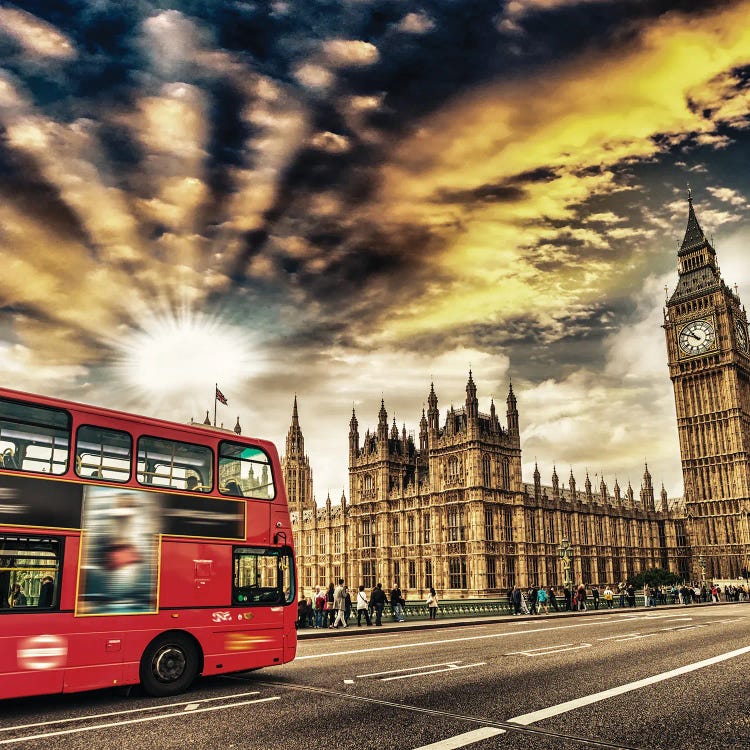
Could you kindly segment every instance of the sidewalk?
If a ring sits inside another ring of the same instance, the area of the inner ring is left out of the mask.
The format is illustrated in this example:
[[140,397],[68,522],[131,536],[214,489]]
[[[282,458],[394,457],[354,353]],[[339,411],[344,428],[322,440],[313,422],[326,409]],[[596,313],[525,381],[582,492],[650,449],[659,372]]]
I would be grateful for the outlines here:
[[355,618],[349,618],[353,621],[345,628],[304,628],[297,631],[297,640],[303,640],[345,636],[379,635],[392,632],[426,629],[434,629],[481,624],[504,623],[517,621],[546,620],[573,617],[586,617],[618,614],[655,613],[662,610],[678,610],[682,612],[705,608],[738,604],[746,604],[750,602],[733,602],[704,603],[687,605],[667,604],[654,607],[619,608],[607,609],[601,607],[597,610],[590,609],[582,612],[562,612],[534,615],[500,615],[441,618],[433,621],[428,619],[415,619],[397,622],[384,618],[382,626],[357,626]]

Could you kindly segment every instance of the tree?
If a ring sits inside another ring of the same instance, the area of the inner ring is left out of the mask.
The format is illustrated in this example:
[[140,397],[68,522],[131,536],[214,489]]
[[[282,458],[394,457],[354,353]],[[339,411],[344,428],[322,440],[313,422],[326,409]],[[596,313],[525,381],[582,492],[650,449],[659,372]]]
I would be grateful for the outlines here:
[[642,588],[646,582],[652,587],[665,585],[668,586],[676,583],[680,580],[678,575],[659,567],[639,572],[636,576],[628,578],[627,584],[631,584],[637,589]]

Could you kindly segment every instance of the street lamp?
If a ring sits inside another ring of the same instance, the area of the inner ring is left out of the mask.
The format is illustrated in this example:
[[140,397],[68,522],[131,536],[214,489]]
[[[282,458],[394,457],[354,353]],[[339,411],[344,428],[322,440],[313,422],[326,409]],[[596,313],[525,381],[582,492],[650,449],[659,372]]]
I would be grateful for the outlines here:
[[564,586],[570,590],[572,582],[571,573],[571,565],[572,549],[569,541],[567,538],[563,538],[559,547],[559,555],[562,561],[563,576]]

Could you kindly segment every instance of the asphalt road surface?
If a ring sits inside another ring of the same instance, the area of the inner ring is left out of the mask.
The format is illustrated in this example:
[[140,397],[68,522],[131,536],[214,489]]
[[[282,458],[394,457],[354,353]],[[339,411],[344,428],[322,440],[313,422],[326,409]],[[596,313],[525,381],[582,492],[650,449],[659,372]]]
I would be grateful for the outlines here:
[[164,699],[118,695],[110,691],[5,701],[0,707],[0,748],[126,749],[131,750],[190,749],[327,750],[392,748],[396,750],[506,749],[625,748],[676,750],[750,747],[750,605],[731,605],[620,611],[496,622],[480,621],[439,629],[416,628],[406,631],[355,627],[356,637],[325,633],[326,637],[300,641],[296,662],[255,672],[200,680],[184,697]]

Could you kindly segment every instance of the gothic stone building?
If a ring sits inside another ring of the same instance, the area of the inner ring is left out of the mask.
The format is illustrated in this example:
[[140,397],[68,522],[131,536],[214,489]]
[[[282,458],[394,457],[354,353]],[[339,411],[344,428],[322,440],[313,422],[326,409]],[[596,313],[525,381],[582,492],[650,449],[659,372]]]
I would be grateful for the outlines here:
[[[389,427],[385,405],[382,401],[376,429],[360,437],[357,416],[352,412],[349,437],[350,502],[344,495],[335,507],[328,496],[323,509],[290,493],[300,584],[305,591],[343,576],[352,585],[363,584],[369,589],[378,581],[388,588],[397,580],[410,598],[422,598],[431,585],[447,598],[497,597],[513,585],[563,585],[558,547],[565,537],[573,544],[573,580],[590,584],[616,583],[646,568],[660,566],[689,576],[689,560],[684,515],[679,505],[669,504],[663,487],[657,508],[651,476],[646,468],[638,497],[629,486],[623,495],[616,481],[611,494],[603,480],[595,490],[587,473],[583,490],[578,490],[571,470],[567,489],[554,471],[549,486],[543,485],[536,469],[533,484],[523,484],[517,400],[511,385],[507,399],[506,422],[502,424],[492,403],[489,414],[479,413],[476,387],[470,372],[463,409],[449,409],[441,421],[436,392],[431,386],[427,412],[421,415],[418,446],[405,428]],[[303,460],[296,403],[287,443],[284,475],[299,473]],[[289,454],[290,441],[297,453]]]
[[750,541],[750,351],[747,314],[738,295],[721,278],[716,251],[701,229],[689,196],[687,230],[678,253],[678,283],[663,312],[668,366],[674,389],[685,497],[670,503],[662,486],[658,505],[647,466],[637,498],[629,484],[623,495],[616,481],[611,495],[602,479],[596,492],[587,475],[581,492],[571,472],[566,489],[554,470],[550,486],[542,485],[537,470],[532,485],[522,482],[518,407],[511,387],[508,394],[505,426],[500,423],[493,404],[489,415],[479,413],[474,382],[469,374],[464,408],[449,410],[441,422],[433,387],[420,423],[418,447],[412,437],[388,424],[385,406],[382,402],[376,429],[361,441],[356,414],[351,415],[349,441],[350,501],[316,508],[295,405],[285,461],[285,478],[295,489],[292,494],[301,586],[308,587],[344,576],[352,584],[399,583],[415,598],[431,586],[448,597],[496,596],[514,584],[561,585],[558,545],[566,537],[573,546],[573,580],[588,583],[615,583],[652,566],[666,567],[686,579],[736,577],[747,564]]
[[736,578],[748,564],[750,493],[750,361],[747,314],[736,291],[731,291],[721,277],[715,250],[701,229],[689,196],[688,224],[678,255],[678,283],[665,308],[664,319],[670,376],[673,382],[684,483],[686,512],[695,560],[703,559],[707,578]]

